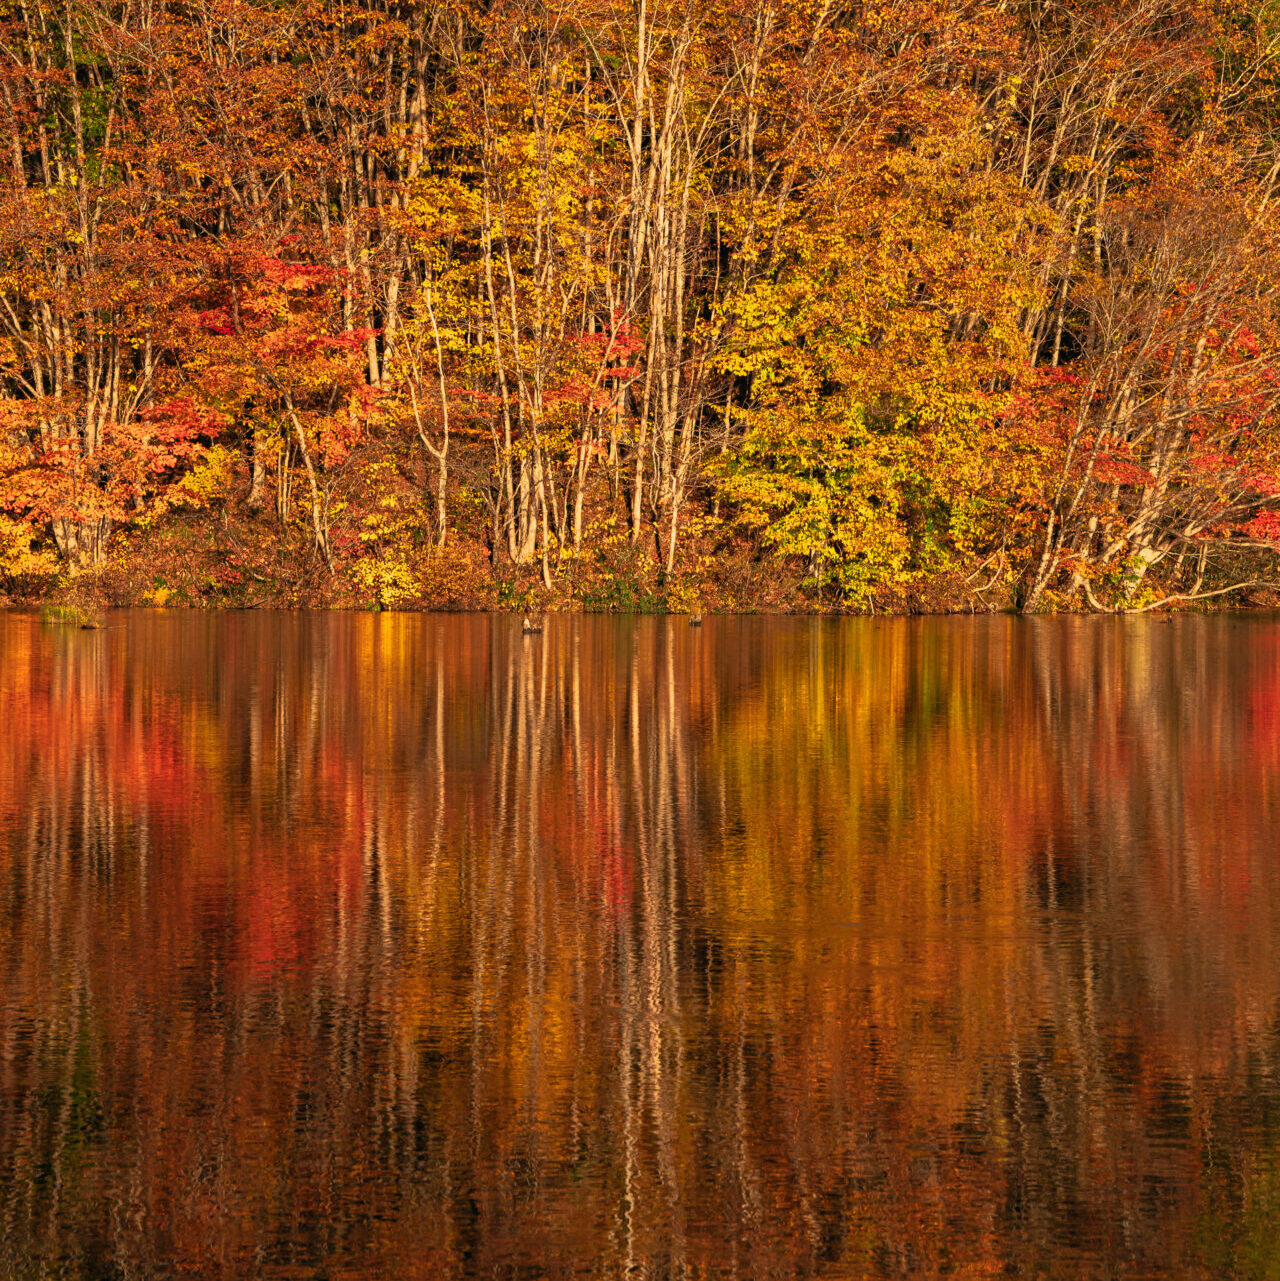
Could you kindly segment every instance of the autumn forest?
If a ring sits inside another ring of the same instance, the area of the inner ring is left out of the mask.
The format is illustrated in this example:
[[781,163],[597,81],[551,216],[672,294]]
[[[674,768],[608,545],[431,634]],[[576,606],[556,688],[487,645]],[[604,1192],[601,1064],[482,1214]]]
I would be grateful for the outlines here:
[[87,597],[108,604],[587,609],[1140,610],[1208,603],[1274,603],[1280,570],[1280,10],[1274,0],[699,0],[0,0],[0,601]]

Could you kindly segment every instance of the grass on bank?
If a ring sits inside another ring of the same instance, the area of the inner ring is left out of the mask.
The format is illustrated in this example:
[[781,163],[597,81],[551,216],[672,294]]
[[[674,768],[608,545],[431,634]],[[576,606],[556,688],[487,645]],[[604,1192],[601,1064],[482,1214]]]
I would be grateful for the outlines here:
[[65,626],[86,629],[97,629],[104,626],[104,621],[99,611],[77,604],[44,604],[40,611],[40,620],[44,625]]

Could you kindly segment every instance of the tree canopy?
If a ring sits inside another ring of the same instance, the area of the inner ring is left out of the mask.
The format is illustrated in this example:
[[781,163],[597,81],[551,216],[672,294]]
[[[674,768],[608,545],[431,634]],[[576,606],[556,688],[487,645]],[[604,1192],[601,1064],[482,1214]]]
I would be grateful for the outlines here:
[[742,581],[770,582],[773,598],[862,610],[938,600],[940,583],[969,604],[1143,610],[1280,580],[1280,348],[1277,344],[1280,14],[1273,1],[873,0],[863,3],[444,0],[440,3],[126,0],[0,0],[0,81],[7,175],[0,189],[0,584],[17,593],[149,555],[167,538],[207,561],[202,593],[242,603],[252,581],[370,603],[744,603]]

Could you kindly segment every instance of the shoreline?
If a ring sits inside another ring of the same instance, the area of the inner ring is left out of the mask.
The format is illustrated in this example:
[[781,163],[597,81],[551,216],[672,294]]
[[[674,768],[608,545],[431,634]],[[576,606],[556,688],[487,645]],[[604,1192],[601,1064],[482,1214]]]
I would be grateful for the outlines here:
[[[803,564],[770,555],[757,543],[720,534],[689,541],[673,572],[666,573],[648,540],[619,539],[608,547],[591,545],[555,564],[548,589],[537,564],[513,565],[474,529],[455,531],[444,548],[418,548],[398,559],[356,546],[335,555],[332,570],[309,555],[297,531],[281,531],[269,522],[228,509],[218,521],[173,518],[150,528],[121,530],[100,565],[73,575],[65,565],[0,585],[0,608],[33,611],[67,609],[91,613],[120,608],[211,610],[466,613],[523,615],[596,614],[867,618],[1017,614],[1029,571],[1026,562],[1005,561],[996,577],[989,576],[993,555],[974,554],[940,572],[917,571],[906,584],[865,585],[861,597],[840,599],[830,584],[815,585]],[[1029,616],[1261,612],[1280,608],[1280,590],[1258,587],[1193,601],[1160,599],[1154,585],[1134,595],[1132,609],[1091,609],[1082,593],[1072,598],[1044,592]]]
[[[613,610],[570,608],[521,609],[498,607],[401,606],[372,608],[349,604],[157,604],[153,602],[128,602],[86,608],[87,615],[138,612],[179,615],[206,614],[342,614],[414,616],[436,615],[550,619],[557,618],[651,618],[690,619],[695,611],[667,610]],[[1214,604],[1205,606],[1102,611],[1070,609],[1045,609],[1030,613],[1011,608],[980,610],[879,610],[875,611],[783,609],[702,610],[700,619],[796,619],[881,621],[915,619],[991,618],[1043,619],[1054,618],[1096,619],[1153,617],[1167,620],[1177,616],[1259,616],[1280,613],[1280,604]],[[0,601],[0,615],[27,615],[48,626],[69,625],[79,620],[44,616],[51,611],[57,614],[82,608],[38,601]]]

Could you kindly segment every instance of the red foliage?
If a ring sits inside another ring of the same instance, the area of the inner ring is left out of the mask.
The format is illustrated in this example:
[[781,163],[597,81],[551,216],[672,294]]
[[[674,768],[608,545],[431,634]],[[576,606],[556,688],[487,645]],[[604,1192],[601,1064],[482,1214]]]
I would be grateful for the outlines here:
[[1095,461],[1093,472],[1094,480],[1104,483],[1139,486],[1154,484],[1155,478],[1150,471],[1131,461],[1115,454],[1104,454]]
[[1280,512],[1274,511],[1264,511],[1242,526],[1242,532],[1248,537],[1252,539],[1280,544]]

